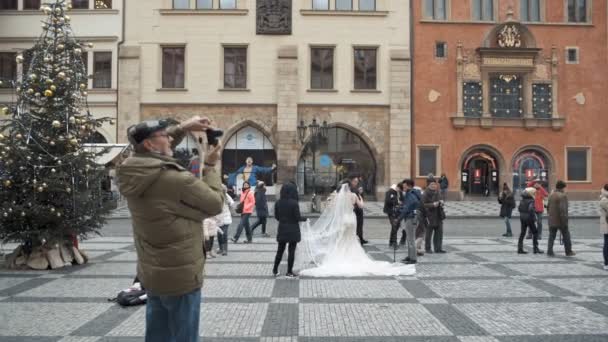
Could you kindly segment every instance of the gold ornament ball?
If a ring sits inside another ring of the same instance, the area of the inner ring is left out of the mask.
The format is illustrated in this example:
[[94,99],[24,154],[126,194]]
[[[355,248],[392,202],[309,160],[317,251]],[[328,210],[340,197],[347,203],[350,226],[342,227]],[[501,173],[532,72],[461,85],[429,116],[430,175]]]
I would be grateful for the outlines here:
[[82,50],[78,48],[74,50],[74,52],[76,56],[80,56],[82,54]]
[[12,184],[13,183],[9,180],[5,180],[3,183],[5,187],[10,187]]
[[82,83],[80,85],[80,89],[82,90],[86,89],[86,84]]
[[56,215],[59,219],[61,217],[61,213],[57,213]]
[[55,9],[55,13],[57,14],[61,14],[61,8],[57,7]]
[[5,211],[3,214],[3,215],[5,218],[9,216],[8,215]]
[[10,112],[9,108],[8,107],[4,107],[2,108],[2,112],[4,115],[8,115]]
[[56,89],[57,89],[55,85],[51,85],[50,88],[51,91],[56,91]]
[[55,146],[56,145],[55,141],[50,141],[50,143],[49,143],[51,146]]
[[2,141],[5,137],[3,134],[0,134],[0,141]]
[[66,75],[64,72],[59,72],[57,75],[57,77],[61,79],[65,79]]
[[34,89],[30,88],[27,90],[28,95],[29,94],[30,95],[34,94]]
[[110,120],[110,125],[114,125],[115,124],[115,120]]
[[33,95],[38,98],[39,97],[41,97],[41,93],[39,92],[37,92]]
[[22,135],[21,134],[17,134],[16,133],[15,138],[18,140],[22,139]]
[[24,217],[26,216],[26,213],[25,212],[21,212],[21,216]]
[[42,187],[45,188],[49,187],[48,186],[46,183],[42,183]]
[[66,192],[70,193],[72,191],[71,188],[67,187],[69,188],[66,188]]
[[50,7],[47,6],[43,8],[44,13],[47,15],[49,15],[52,11]]
[[78,145],[78,140],[75,138],[74,138],[70,140],[70,143],[75,146],[76,145]]
[[16,62],[20,64],[23,63],[24,59],[23,55],[19,54],[21,55],[17,55],[16,58]]
[[88,94],[88,92],[84,91],[82,93],[83,96],[87,96]]
[[94,44],[93,43],[89,43],[86,45],[90,48],[93,48],[94,46]]
[[46,79],[45,82],[48,86],[49,85],[53,84],[53,80],[51,79]]
[[44,190],[44,188],[42,187],[38,187],[37,190],[39,192],[43,192]]
[[29,77],[30,80],[36,80],[38,77],[38,75],[36,74],[30,74]]
[[76,121],[75,117],[71,116],[70,118],[69,116],[69,123],[71,124],[75,124]]
[[55,208],[51,208],[50,210],[52,214],[53,213],[55,212]]
[[19,94],[21,94],[22,90],[20,87],[17,87],[16,89],[16,93]]
[[44,94],[46,98],[47,97],[52,97],[54,93],[53,92],[52,90],[45,90]]
[[51,173],[56,173],[56,169],[52,168],[51,171]]
[[71,19],[72,18],[68,15],[65,15],[64,17],[66,22],[69,22]]
[[62,44],[58,44],[60,45],[57,45],[57,49],[60,50],[62,50],[66,47]]
[[52,122],[52,126],[55,128],[57,128],[61,127],[61,123],[59,121],[55,120]]

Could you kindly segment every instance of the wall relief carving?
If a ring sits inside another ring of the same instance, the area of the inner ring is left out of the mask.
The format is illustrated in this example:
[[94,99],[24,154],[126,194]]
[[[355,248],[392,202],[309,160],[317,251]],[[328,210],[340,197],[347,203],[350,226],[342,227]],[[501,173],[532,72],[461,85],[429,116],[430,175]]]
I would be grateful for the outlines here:
[[464,69],[464,73],[463,77],[466,79],[480,79],[481,75],[480,70],[478,65],[473,63],[469,63],[465,65]]
[[256,34],[277,35],[290,35],[292,30],[292,0],[257,0],[256,19]]

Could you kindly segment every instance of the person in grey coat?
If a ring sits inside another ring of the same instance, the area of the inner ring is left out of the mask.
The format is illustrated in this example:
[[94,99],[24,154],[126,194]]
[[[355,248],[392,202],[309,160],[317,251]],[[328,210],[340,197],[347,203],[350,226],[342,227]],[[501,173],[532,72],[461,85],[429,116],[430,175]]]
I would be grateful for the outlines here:
[[427,222],[425,241],[425,253],[432,253],[431,246],[431,239],[433,243],[433,248],[435,253],[447,253],[442,249],[443,231],[443,221],[445,218],[445,213],[443,207],[443,201],[438,190],[438,184],[434,179],[430,179],[429,184],[422,197],[422,202],[423,208]]
[[271,237],[266,231],[266,227],[268,214],[268,206],[266,194],[267,189],[263,181],[258,181],[255,191],[255,201],[256,207],[257,221],[251,226],[251,230],[252,234],[257,227],[261,225],[262,229],[262,237]]

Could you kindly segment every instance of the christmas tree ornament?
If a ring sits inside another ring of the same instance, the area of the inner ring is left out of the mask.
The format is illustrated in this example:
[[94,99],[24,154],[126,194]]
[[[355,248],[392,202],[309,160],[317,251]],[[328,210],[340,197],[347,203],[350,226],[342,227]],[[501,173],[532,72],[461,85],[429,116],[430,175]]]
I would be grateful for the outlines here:
[[5,136],[4,135],[0,133],[0,141],[4,140]]
[[4,107],[2,108],[2,112],[4,115],[8,115],[10,112],[9,108],[8,107]]
[[45,188],[49,187],[48,186],[47,183],[42,183],[42,187]]
[[43,192],[44,190],[44,188],[42,187],[38,187],[37,190],[39,192]]
[[19,140],[22,139],[23,135],[22,137],[22,134],[19,133],[15,135],[15,139]]
[[60,51],[64,49],[66,47],[62,44],[58,44],[57,47],[58,50]]
[[67,187],[69,188],[66,188],[66,192],[69,193],[71,193],[72,189],[71,191],[71,188]]
[[76,121],[75,117],[71,116],[70,118],[69,116],[68,122],[71,124],[75,124],[76,122]]
[[55,146],[56,145],[55,141],[50,141],[49,143],[51,146]]
[[80,89],[82,90],[86,89],[87,85],[86,87],[86,84],[82,83],[80,85]]
[[48,78],[45,80],[45,82],[48,86],[49,85],[53,84],[53,80]]
[[41,97],[41,93],[39,92],[37,92],[33,95],[38,98]]
[[23,55],[20,54],[16,56],[16,62],[19,64],[23,63],[24,59]]
[[51,213],[53,213],[57,210],[53,207],[51,207],[50,210]]
[[5,180],[3,183],[5,187],[10,187],[12,184],[13,183],[9,180]]
[[33,73],[29,75],[28,78],[33,81],[37,80],[38,76],[37,74]]
[[61,123],[59,121],[55,120],[52,123],[52,127],[57,128],[61,127]]
[[28,95],[29,94],[30,95],[34,94],[34,89],[30,88],[27,90]]
[[55,14],[59,15],[60,13],[61,15],[61,9],[60,7],[56,7],[55,10]]
[[75,51],[74,52],[76,56],[81,56],[82,52],[82,50],[78,48],[77,48],[73,50]]
[[25,217],[26,215],[26,213],[22,211],[21,214],[22,217]]
[[49,88],[50,90],[54,92],[55,90],[56,92],[56,88],[57,89],[55,85],[51,85]]
[[57,75],[57,77],[61,79],[65,79],[66,75],[64,72],[59,72]]
[[78,140],[75,138],[74,138],[70,140],[70,143],[75,146],[78,145]]
[[87,44],[88,48],[93,48],[94,46],[94,44],[90,42]]

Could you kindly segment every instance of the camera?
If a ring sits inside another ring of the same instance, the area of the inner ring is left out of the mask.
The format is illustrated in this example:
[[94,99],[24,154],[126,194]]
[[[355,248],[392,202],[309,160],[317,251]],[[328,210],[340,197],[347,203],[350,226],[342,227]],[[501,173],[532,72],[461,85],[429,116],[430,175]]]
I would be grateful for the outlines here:
[[212,146],[216,146],[219,142],[218,138],[222,136],[223,135],[223,131],[221,130],[208,128],[206,131],[207,139],[208,144]]

